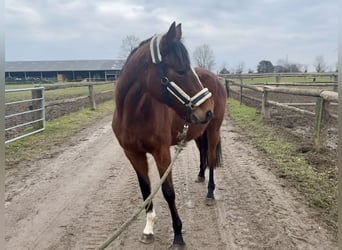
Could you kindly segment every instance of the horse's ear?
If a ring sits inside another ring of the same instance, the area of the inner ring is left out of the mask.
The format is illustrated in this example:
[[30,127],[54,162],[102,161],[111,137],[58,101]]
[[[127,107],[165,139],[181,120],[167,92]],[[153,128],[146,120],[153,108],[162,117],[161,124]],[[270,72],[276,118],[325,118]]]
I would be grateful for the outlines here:
[[181,39],[182,35],[181,23],[180,25],[179,23],[176,27],[176,37],[179,41]]
[[[181,37],[181,29],[179,24],[176,28],[176,24],[177,23],[173,22],[170,27],[166,35],[166,40],[168,44],[171,44],[179,40],[178,35],[179,37],[179,33]],[[180,34],[179,32],[180,30]]]

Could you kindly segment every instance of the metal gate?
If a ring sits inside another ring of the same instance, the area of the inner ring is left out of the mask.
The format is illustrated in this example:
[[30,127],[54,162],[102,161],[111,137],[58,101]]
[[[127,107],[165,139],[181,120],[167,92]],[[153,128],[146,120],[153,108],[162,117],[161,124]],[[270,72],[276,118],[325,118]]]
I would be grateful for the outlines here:
[[[14,89],[5,90],[5,95],[11,93],[16,93],[29,92],[31,97],[21,100],[12,100],[8,102],[5,102],[5,108],[6,112],[5,119],[5,133],[9,135],[13,134],[13,136],[6,136],[10,138],[5,140],[5,144],[12,142],[31,135],[45,130],[45,102],[44,87],[35,87],[37,88]],[[19,108],[23,107],[19,112]]]

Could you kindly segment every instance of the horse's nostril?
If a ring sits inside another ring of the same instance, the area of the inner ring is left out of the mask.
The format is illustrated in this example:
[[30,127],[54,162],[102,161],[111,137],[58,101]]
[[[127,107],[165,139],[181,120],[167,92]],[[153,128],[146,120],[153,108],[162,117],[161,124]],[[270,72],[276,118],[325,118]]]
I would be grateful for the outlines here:
[[213,115],[212,111],[208,111],[206,114],[207,121],[211,120],[213,116]]

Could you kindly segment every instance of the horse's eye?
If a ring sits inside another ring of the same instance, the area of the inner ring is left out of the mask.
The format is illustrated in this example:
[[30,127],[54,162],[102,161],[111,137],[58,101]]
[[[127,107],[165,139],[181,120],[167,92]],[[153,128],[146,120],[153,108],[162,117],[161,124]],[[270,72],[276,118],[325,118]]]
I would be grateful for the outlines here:
[[177,74],[182,75],[182,76],[186,74],[188,72],[185,70],[177,70],[177,72],[176,70]]

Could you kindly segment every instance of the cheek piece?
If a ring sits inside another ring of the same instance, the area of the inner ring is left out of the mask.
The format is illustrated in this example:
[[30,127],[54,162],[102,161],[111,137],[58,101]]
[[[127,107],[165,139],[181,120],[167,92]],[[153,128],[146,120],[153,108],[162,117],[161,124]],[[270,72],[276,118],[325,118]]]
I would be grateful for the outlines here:
[[162,88],[163,97],[167,105],[169,105],[168,93],[171,93],[181,104],[185,105],[187,111],[186,114],[186,118],[187,122],[190,122],[190,114],[192,110],[199,106],[211,97],[212,95],[207,88],[203,88],[197,75],[193,69],[192,70],[200,84],[202,88],[198,93],[191,97],[178,85],[174,82],[169,80],[166,76],[163,69],[162,64],[162,57],[160,53],[159,46],[161,39],[163,35],[156,35],[151,39],[150,46],[150,50],[153,63],[156,64],[160,75]]

